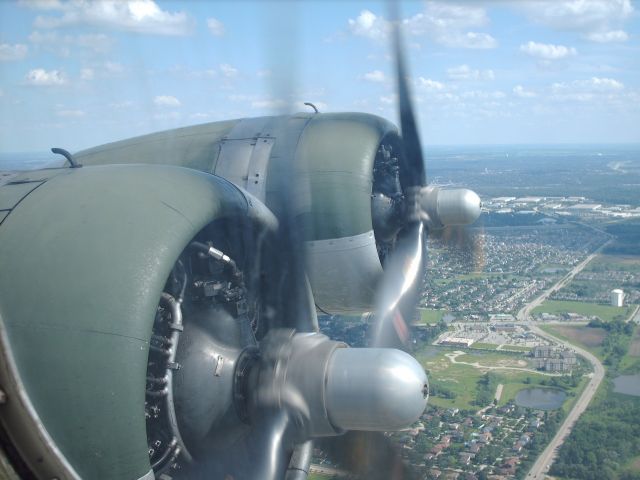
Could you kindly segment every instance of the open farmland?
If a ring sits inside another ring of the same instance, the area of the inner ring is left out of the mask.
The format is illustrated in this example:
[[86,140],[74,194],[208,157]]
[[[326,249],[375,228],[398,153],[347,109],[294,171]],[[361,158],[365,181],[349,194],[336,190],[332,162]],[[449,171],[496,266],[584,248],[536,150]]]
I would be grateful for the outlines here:
[[592,353],[602,360],[603,356],[602,345],[607,333],[603,328],[597,328],[589,327],[585,325],[581,326],[559,325],[544,325],[539,328],[559,338],[567,341]]

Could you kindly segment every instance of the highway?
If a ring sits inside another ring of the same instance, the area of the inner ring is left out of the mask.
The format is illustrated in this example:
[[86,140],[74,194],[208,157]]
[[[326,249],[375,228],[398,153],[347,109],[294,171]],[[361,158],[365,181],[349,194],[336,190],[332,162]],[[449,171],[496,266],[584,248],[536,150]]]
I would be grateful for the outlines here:
[[579,417],[587,407],[604,377],[605,370],[600,361],[589,352],[572,344],[559,339],[543,331],[529,321],[531,311],[542,303],[553,291],[563,287],[570,281],[606,246],[612,241],[610,240],[602,245],[576,266],[554,285],[524,307],[517,313],[517,319],[528,324],[531,330],[536,334],[572,349],[585,358],[592,364],[594,371],[588,384],[560,427],[552,440],[534,463],[526,477],[527,480],[543,480],[555,458],[559,448],[572,429]]
[[529,325],[532,331],[536,334],[562,344],[573,349],[578,354],[584,357],[593,365],[594,371],[588,384],[570,412],[565,419],[552,440],[538,458],[531,468],[526,478],[528,480],[543,480],[547,471],[555,459],[557,450],[571,431],[578,418],[587,407],[601,382],[603,380],[605,371],[603,366],[597,358],[589,352],[574,345],[556,338],[548,334],[530,323]]

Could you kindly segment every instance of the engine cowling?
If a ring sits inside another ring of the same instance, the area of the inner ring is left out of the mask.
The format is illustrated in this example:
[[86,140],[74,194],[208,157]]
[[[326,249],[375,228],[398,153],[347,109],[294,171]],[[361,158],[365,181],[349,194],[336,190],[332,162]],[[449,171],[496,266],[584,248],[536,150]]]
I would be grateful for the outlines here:
[[[213,123],[163,132],[113,143],[79,152],[75,156],[78,162],[91,165],[113,163],[115,154],[122,161],[141,163],[165,163],[203,170],[223,177],[243,188],[277,212],[277,191],[283,177],[296,184],[296,198],[291,199],[303,221],[308,251],[308,275],[316,304],[321,310],[332,313],[371,311],[375,290],[383,269],[384,258],[393,242],[394,232],[386,231],[381,222],[375,226],[374,216],[378,205],[371,200],[382,197],[393,199],[400,193],[398,179],[398,130],[393,124],[377,116],[359,113],[305,114],[265,117]],[[392,204],[389,214],[394,215],[398,204]]]

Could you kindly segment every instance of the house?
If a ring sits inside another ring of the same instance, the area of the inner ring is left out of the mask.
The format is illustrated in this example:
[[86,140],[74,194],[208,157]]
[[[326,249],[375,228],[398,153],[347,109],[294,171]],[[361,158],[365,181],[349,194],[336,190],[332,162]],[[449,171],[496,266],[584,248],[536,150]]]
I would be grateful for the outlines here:
[[469,465],[471,459],[475,457],[475,454],[467,452],[462,452],[458,455],[458,459],[461,464],[465,465]]
[[431,448],[430,453],[431,453],[435,456],[437,456],[441,453],[444,448],[445,450],[445,446],[441,444],[438,444]]

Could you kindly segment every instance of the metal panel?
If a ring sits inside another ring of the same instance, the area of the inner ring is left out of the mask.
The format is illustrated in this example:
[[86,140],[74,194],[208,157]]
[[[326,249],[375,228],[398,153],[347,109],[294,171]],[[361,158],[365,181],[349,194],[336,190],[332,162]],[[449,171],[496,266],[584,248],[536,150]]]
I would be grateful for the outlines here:
[[355,236],[315,241],[306,243],[307,261],[310,281],[316,304],[323,310],[330,313],[349,313],[371,311],[374,307],[375,288],[383,272],[377,252],[374,233],[372,231]]
[[266,132],[279,117],[262,117],[254,119],[246,119],[239,121],[224,139],[220,143],[220,149],[214,172],[217,175],[222,177],[247,190],[259,199],[264,201],[266,192],[267,169],[272,149],[276,139]]
[[255,196],[260,199],[264,199],[266,194],[266,174],[270,156],[275,140],[272,138],[260,138],[257,141],[251,155],[246,184],[246,189]]
[[250,139],[246,140],[225,140],[221,142],[221,146],[217,164],[214,173],[232,182],[240,187],[245,188],[250,161],[255,144],[255,140]]
[[18,183],[14,184],[10,183],[0,187],[0,210],[10,210],[16,206],[21,200],[42,183],[41,182],[30,183]]
[[18,174],[18,172],[6,172],[0,171],[0,186],[1,186],[12,181]]

